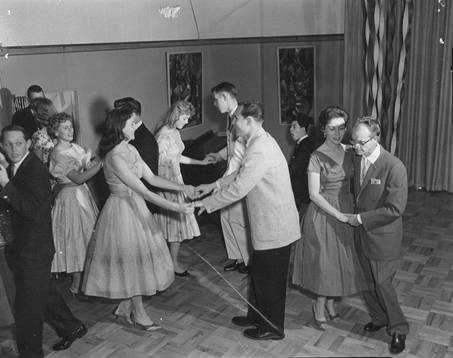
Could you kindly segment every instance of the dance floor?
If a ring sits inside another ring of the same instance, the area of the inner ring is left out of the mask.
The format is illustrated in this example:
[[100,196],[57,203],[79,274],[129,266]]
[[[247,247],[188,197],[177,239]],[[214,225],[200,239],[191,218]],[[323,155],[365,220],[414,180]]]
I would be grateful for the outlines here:
[[[67,301],[77,316],[84,321],[89,329],[88,334],[75,342],[68,351],[52,352],[50,346],[58,340],[53,330],[45,326],[44,346],[47,357],[91,357],[95,358],[114,357],[138,358],[151,357],[303,357],[336,356],[350,357],[367,356],[389,356],[388,347],[391,338],[382,330],[376,333],[367,333],[361,329],[369,319],[360,297],[348,297],[339,303],[340,321],[329,325],[324,333],[305,325],[311,318],[312,296],[294,287],[288,288],[284,340],[257,342],[243,337],[241,329],[231,323],[231,316],[244,314],[246,305],[229,284],[246,296],[247,276],[236,272],[224,272],[225,253],[219,230],[215,225],[207,223],[201,226],[203,236],[183,244],[181,255],[183,262],[189,266],[192,277],[176,279],[173,285],[166,291],[145,301],[149,315],[164,328],[158,332],[144,332],[116,321],[111,314],[116,302],[97,299],[82,302],[66,294]],[[406,350],[397,357],[441,358],[453,357],[453,195],[442,193],[427,193],[420,191],[411,191],[404,219],[404,252],[400,267],[395,278],[395,284],[403,310],[410,324],[410,332],[406,342]],[[0,333],[0,357],[17,357],[10,328],[1,328]],[[67,293],[68,279],[62,278],[60,282],[63,290]],[[197,253],[210,263],[226,279],[228,283],[201,258]]]

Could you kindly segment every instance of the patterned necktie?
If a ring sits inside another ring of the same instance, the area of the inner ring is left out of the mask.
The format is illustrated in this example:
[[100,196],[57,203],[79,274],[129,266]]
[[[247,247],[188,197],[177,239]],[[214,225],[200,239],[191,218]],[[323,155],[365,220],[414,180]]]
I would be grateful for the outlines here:
[[360,184],[362,185],[368,170],[370,162],[369,162],[365,156],[362,156],[361,161],[361,169],[360,180]]

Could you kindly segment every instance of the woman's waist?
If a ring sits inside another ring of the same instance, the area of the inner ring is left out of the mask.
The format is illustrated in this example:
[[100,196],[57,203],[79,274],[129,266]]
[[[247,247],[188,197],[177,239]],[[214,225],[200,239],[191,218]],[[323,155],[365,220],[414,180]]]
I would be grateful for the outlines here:
[[110,188],[110,196],[117,197],[128,197],[141,196],[131,189],[114,189]]
[[335,188],[321,188],[320,193],[323,196],[330,196],[337,197],[346,196],[351,196],[352,194],[350,187],[348,186],[349,187]]

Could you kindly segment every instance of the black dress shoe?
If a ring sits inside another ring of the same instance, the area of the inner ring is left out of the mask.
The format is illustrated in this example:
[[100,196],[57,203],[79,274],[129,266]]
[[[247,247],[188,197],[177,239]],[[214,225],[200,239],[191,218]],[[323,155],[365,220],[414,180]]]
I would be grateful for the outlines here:
[[77,338],[81,338],[82,337],[87,333],[87,329],[83,323],[81,326],[72,332],[69,336],[65,337],[62,338],[62,340],[54,345],[53,348],[54,351],[58,351],[68,349]]
[[234,260],[228,264],[224,266],[224,271],[234,271],[238,269],[240,265],[237,261],[238,260]]
[[370,332],[375,332],[386,326],[386,324],[376,324],[372,322],[368,322],[363,328],[365,331]]
[[392,336],[392,340],[390,345],[390,349],[389,349],[391,354],[398,354],[402,352],[405,348],[405,342],[406,336],[404,335],[394,333]]
[[175,276],[180,277],[186,277],[191,276],[190,273],[186,270],[182,272],[176,272],[176,271],[174,272]]
[[255,326],[259,325],[257,323],[252,321],[246,316],[234,316],[232,319],[232,323],[238,326],[244,327],[251,326]]
[[245,263],[243,262],[238,265],[239,266],[238,268],[238,272],[242,274],[249,274],[249,267],[245,265]]
[[250,339],[259,340],[280,340],[284,338],[285,336],[284,334],[280,334],[272,331],[262,331],[261,329],[257,328],[250,328],[248,329],[247,329],[243,332],[244,336]]

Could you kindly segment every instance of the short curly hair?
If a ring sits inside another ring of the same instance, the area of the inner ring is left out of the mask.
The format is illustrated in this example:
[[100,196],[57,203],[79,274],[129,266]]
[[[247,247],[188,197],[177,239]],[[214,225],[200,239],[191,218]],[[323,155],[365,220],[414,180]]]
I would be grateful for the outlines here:
[[72,116],[64,112],[60,112],[53,115],[49,118],[49,123],[47,127],[47,131],[51,137],[56,138],[56,132],[57,132],[60,125],[65,122],[70,121],[73,126],[74,126],[74,121]]

